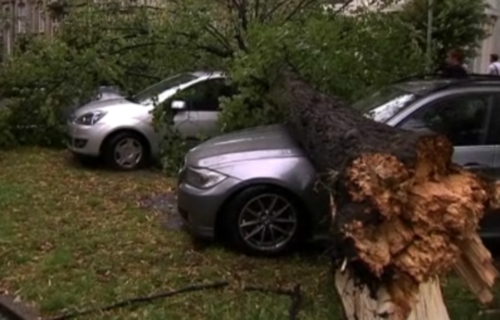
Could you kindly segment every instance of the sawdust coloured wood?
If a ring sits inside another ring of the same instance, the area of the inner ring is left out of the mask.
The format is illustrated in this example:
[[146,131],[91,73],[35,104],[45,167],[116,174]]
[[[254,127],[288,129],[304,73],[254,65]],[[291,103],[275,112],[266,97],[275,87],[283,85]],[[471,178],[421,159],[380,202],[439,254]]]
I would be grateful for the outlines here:
[[[321,174],[319,178],[332,195],[335,215],[332,231],[336,262],[339,266],[347,261],[346,269],[336,275],[337,286],[348,319],[369,319],[366,314],[372,314],[374,319],[383,316],[392,319],[448,319],[437,277],[455,269],[482,303],[487,303],[492,299],[491,288],[498,275],[490,255],[477,235],[478,223],[487,208],[498,204],[498,186],[488,182],[452,163],[453,147],[446,137],[428,134],[424,135],[387,126],[370,120],[338,99],[319,92],[292,71],[285,69],[270,95],[273,103],[289,110],[289,128],[291,133],[305,150]],[[347,291],[349,295],[341,295]]]

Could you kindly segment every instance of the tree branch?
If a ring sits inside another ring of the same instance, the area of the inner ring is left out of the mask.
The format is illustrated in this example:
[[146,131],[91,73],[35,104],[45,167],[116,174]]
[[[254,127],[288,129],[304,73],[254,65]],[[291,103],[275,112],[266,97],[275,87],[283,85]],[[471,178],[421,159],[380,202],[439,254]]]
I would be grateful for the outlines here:
[[278,10],[290,1],[291,0],[283,0],[279,2],[277,2],[277,4],[275,6],[271,8],[267,14],[264,12],[263,11],[262,19],[263,21],[270,20],[276,11]]
[[260,0],[255,0],[254,7],[254,18],[257,19],[259,18],[260,14],[259,15],[260,7]]
[[159,77],[147,74],[140,73],[128,70],[127,71],[126,69],[125,74],[133,76],[140,77],[153,80],[155,81],[159,81],[162,79]]
[[211,23],[207,23],[204,27],[204,29],[217,39],[228,51],[232,51],[232,49],[231,45],[226,37],[214,26]]
[[118,302],[114,304],[105,307],[97,308],[93,308],[85,309],[81,311],[73,313],[62,314],[62,315],[51,318],[51,320],[64,320],[90,314],[104,312],[112,310],[131,306],[143,303],[148,303],[155,300],[167,298],[176,295],[189,292],[214,289],[220,289],[226,287],[229,283],[226,281],[220,281],[209,284],[204,284],[192,285],[178,290],[161,292],[153,295],[134,298]]
[[344,11],[350,4],[354,2],[354,0],[346,0],[348,1],[344,1],[344,2],[340,8],[336,10],[333,14],[333,16],[335,16],[340,13]]
[[299,3],[292,11],[284,20],[284,23],[290,20],[301,10],[308,7],[318,0],[303,0],[299,2]]
[[233,52],[225,50],[222,50],[214,46],[204,45],[196,45],[196,48],[199,49],[203,50],[209,53],[213,54],[222,58],[228,58],[232,56],[233,54]]
[[[152,41],[154,42],[149,42],[136,44],[128,46],[123,47],[117,50],[111,52],[108,54],[113,55],[140,48],[151,46],[167,45],[171,45],[173,43],[169,43],[160,41]],[[231,51],[221,49],[214,46],[197,44],[199,45],[195,45],[196,48],[207,52],[223,58],[227,58],[233,55]]]
[[239,11],[240,15],[240,19],[241,25],[242,30],[246,32],[248,28],[248,5],[247,0],[239,0],[241,1],[240,5],[240,9]]
[[242,2],[238,2],[238,0],[232,0],[232,4],[234,9],[236,9],[237,17],[237,22],[235,27],[236,31],[235,38],[238,44],[239,49],[246,52],[248,51],[248,49],[243,38],[243,32],[246,32],[248,28],[247,7],[247,3],[246,0],[239,0]]
[[[198,44],[194,46],[196,49],[200,49],[220,57],[225,58],[231,57],[234,53],[234,52],[230,46],[226,50],[218,48],[215,46]],[[186,32],[178,32],[177,34],[185,37],[192,41],[196,41],[198,40],[198,36],[194,34],[190,34]]]

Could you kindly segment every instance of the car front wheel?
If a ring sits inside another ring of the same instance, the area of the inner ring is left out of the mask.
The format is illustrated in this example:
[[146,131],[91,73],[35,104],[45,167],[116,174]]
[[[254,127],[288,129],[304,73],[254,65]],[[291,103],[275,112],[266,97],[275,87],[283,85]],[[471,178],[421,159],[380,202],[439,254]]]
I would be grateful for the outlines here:
[[305,226],[298,201],[291,195],[278,188],[267,186],[256,186],[244,190],[233,198],[227,207],[225,223],[225,232],[229,237],[230,244],[234,245],[238,249],[252,255],[272,256],[289,252],[301,237]]
[[103,153],[106,163],[115,169],[123,171],[128,171],[137,169],[143,166],[147,162],[148,154],[147,144],[143,141],[144,139],[139,135],[133,132],[122,132],[112,136],[105,144]]

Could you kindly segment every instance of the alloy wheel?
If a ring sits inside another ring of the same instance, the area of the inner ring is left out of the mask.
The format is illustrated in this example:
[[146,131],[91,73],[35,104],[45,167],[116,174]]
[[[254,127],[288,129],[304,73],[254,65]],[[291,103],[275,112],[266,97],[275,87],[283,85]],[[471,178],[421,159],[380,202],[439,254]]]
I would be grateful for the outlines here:
[[298,227],[297,218],[297,213],[293,205],[285,198],[279,195],[273,194],[265,194],[252,198],[244,207],[239,214],[238,225],[240,235],[245,242],[251,247],[260,251],[274,251],[284,246],[293,239]]
[[114,149],[114,159],[117,164],[121,167],[127,169],[133,168],[139,164],[143,156],[143,147],[140,141],[136,139],[132,138],[124,138],[117,143]]

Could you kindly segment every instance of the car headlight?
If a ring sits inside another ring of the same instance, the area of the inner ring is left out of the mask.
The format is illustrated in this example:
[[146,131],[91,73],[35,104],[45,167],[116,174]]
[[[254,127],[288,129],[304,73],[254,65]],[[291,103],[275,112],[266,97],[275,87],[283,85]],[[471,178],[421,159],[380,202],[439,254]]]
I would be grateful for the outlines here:
[[202,189],[207,189],[212,187],[220,183],[225,180],[227,176],[217,172],[207,169],[192,168],[188,168],[185,175],[185,182],[190,185]]
[[92,111],[94,112],[89,112],[82,115],[77,118],[74,122],[77,124],[84,125],[88,125],[90,126],[95,124],[96,123],[106,115],[106,112],[102,111]]

